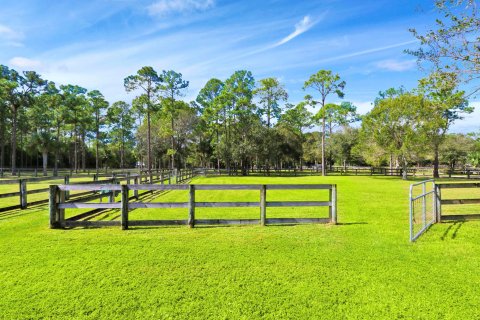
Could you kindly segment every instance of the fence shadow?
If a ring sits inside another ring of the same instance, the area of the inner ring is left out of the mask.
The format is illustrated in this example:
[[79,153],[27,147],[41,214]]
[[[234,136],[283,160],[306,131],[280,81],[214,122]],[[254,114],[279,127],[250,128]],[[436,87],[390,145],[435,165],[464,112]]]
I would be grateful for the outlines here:
[[[455,239],[457,236],[460,229],[463,225],[465,221],[455,221],[453,222],[449,222],[450,225],[447,228],[444,232],[440,239],[443,241],[444,241],[449,238],[451,239]],[[449,236],[450,232],[452,234]]]

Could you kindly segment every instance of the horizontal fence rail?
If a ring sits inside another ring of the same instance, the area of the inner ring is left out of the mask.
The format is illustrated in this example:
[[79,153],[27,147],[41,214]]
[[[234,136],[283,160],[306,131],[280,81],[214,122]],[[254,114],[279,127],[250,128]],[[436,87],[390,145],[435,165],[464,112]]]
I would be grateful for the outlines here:
[[475,220],[480,219],[480,212],[465,214],[452,214],[444,215],[442,212],[442,207],[445,205],[453,205],[476,204],[480,204],[480,198],[452,199],[442,199],[442,190],[451,189],[480,189],[480,183],[437,183],[436,186],[438,195],[437,200],[438,206],[439,208],[437,212],[437,221],[440,222],[443,220]]
[[[239,224],[259,224],[264,225],[268,224],[321,223],[337,224],[337,188],[335,184],[300,185],[211,185],[162,185],[146,184],[102,185],[50,185],[50,228],[76,227],[80,226],[87,227],[120,226],[125,230],[130,226],[177,225],[187,225],[193,228],[195,225],[216,224],[232,225]],[[197,190],[254,190],[259,191],[259,201],[251,202],[204,202],[196,201],[195,194]],[[260,211],[259,219],[196,219],[195,214],[195,208],[205,208],[207,207],[225,208],[238,207],[258,207]],[[174,202],[170,203],[156,202],[130,202],[129,191],[147,191],[170,190],[188,190],[189,197],[187,202]],[[65,220],[65,210],[74,208],[104,209],[121,209],[121,220],[119,221],[75,221]],[[301,190],[303,189],[314,190],[328,190],[328,201],[267,201],[267,190]],[[328,218],[267,218],[267,207],[305,207],[328,207],[329,213]],[[188,212],[188,218],[183,220],[129,220],[129,211],[138,208],[154,209],[171,208],[186,208]],[[105,191],[114,193],[120,191],[121,201],[116,203],[112,198],[110,203],[93,203],[70,201],[65,201],[65,194],[72,190]]]

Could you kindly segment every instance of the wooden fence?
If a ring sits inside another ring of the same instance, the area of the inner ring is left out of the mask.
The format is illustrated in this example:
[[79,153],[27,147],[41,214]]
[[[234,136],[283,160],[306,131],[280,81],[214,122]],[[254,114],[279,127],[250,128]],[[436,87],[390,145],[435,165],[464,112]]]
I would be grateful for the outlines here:
[[441,222],[443,220],[473,220],[480,219],[480,213],[464,214],[456,214],[442,215],[442,205],[453,205],[476,204],[480,204],[480,198],[460,199],[442,199],[442,190],[449,189],[473,189],[480,188],[480,183],[435,183],[437,198],[437,222]]
[[[270,224],[315,223],[337,223],[337,189],[335,184],[291,185],[166,185],[145,184],[141,185],[136,184],[114,185],[80,185],[50,185],[50,227],[54,228],[119,226],[124,230],[132,226],[179,225],[187,225],[191,227],[198,225],[210,225],[259,224],[263,225]],[[195,209],[206,207],[259,207],[260,211],[259,219],[195,219]],[[259,190],[259,202],[197,202],[194,195],[197,190]],[[267,190],[298,190],[300,189],[319,190],[329,190],[329,201],[267,201]],[[157,202],[130,202],[129,191],[147,191],[180,190],[189,190],[189,202],[175,202],[171,203]],[[267,207],[305,207],[329,207],[329,218],[267,218]],[[188,219],[180,220],[129,220],[129,211],[138,208],[158,209],[167,208],[188,208]],[[103,209],[121,209],[121,219],[110,221],[81,221],[69,219],[65,219],[65,209],[74,208]],[[110,203],[67,202],[65,198],[66,192],[75,190],[121,192],[121,202],[115,202],[112,196]]]
[[[354,175],[356,176],[361,175],[373,175],[396,176],[403,176],[403,169],[399,168],[367,167],[341,167],[336,166],[327,168],[327,174]],[[261,169],[248,169],[248,175],[293,176],[318,175],[322,173],[314,168],[304,168],[301,170],[297,168],[275,169],[269,169],[271,170]],[[195,169],[205,175],[242,175],[241,170],[237,169],[229,169],[231,170],[223,169],[204,168],[202,169]],[[410,168],[406,170],[408,176],[416,176],[416,168]]]
[[449,170],[451,169],[447,170],[448,177],[451,178],[452,176],[457,177],[461,177],[469,179],[478,179],[480,176],[480,169],[471,169],[453,170]]

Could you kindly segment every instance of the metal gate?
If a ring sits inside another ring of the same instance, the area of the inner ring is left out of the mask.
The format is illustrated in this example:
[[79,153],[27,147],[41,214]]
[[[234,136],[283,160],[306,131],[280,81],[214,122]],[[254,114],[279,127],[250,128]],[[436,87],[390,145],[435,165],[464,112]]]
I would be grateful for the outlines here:
[[424,232],[426,232],[431,225],[436,222],[437,210],[437,198],[435,184],[434,180],[432,179],[416,183],[411,185],[409,194],[410,206],[410,241],[413,242],[419,238]]

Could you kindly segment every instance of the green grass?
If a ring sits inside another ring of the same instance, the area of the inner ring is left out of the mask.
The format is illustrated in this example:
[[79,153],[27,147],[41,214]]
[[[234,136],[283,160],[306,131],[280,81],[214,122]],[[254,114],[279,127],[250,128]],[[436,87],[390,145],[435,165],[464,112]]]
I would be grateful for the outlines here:
[[[335,177],[261,178],[223,177],[195,179],[195,183],[338,183],[338,225],[254,226],[222,227],[171,227],[137,228],[122,232],[119,228],[56,230],[48,230],[48,211],[42,208],[0,215],[0,318],[10,319],[31,318],[150,319],[180,318],[187,319],[253,319],[257,318],[276,319],[396,319],[479,319],[478,298],[480,291],[480,222],[444,223],[435,225],[413,245],[408,240],[408,182],[388,177]],[[198,192],[197,201],[257,201],[258,192],[216,192]],[[258,208],[227,209],[203,209],[196,214],[200,217],[237,218],[258,217]],[[135,210],[129,219],[186,218],[186,209],[168,210]],[[269,194],[269,200],[322,200],[327,198],[323,191],[279,192]],[[295,210],[268,210],[267,216],[324,216],[325,212],[302,208]],[[157,201],[186,201],[186,192],[174,191],[163,194]],[[98,219],[116,219],[117,213],[111,213]]]

